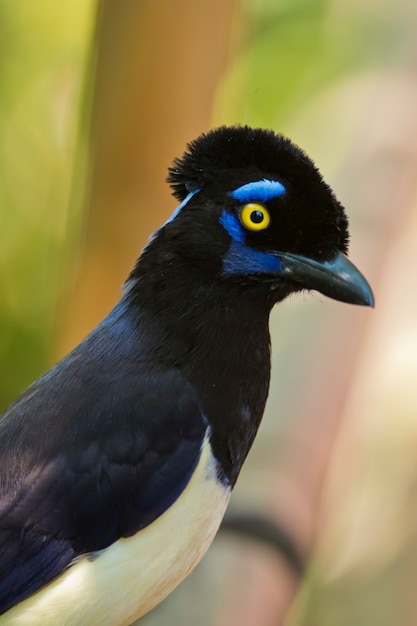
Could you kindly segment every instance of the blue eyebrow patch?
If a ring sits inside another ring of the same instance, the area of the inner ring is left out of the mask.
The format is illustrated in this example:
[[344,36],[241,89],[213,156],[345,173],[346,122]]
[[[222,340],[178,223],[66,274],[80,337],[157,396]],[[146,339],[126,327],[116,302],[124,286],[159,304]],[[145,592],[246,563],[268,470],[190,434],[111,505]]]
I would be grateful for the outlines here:
[[248,203],[251,202],[266,202],[282,195],[287,191],[283,184],[276,180],[262,179],[263,180],[254,181],[243,185],[231,192],[231,196],[240,202]]

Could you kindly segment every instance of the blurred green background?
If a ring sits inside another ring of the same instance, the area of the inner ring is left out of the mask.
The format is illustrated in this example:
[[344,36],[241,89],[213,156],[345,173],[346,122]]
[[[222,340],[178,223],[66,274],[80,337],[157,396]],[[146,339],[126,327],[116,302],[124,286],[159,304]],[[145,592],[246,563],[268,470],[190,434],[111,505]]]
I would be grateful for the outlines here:
[[264,545],[221,534],[195,573],[141,623],[149,626],[191,624],[225,626],[322,626],[417,625],[415,582],[417,575],[417,421],[415,386],[417,382],[417,3],[410,1],[278,0],[142,0],[38,0],[0,1],[0,365],[0,408],[4,406],[83,337],[118,299],[121,285],[149,235],[176,207],[163,178],[173,158],[181,154],[187,142],[213,126],[225,123],[270,127],[291,137],[313,158],[349,213],[352,233],[351,256],[373,285],[378,306],[374,312],[350,307],[313,295],[290,299],[272,314],[273,370],[268,411],[231,503],[233,511],[258,511],[284,528],[309,561],[301,586],[282,558]]

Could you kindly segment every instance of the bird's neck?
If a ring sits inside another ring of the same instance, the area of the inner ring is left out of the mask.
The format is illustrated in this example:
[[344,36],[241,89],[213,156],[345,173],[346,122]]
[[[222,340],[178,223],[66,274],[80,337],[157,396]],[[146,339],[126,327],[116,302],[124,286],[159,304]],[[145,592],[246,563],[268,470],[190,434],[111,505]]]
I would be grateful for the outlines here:
[[139,261],[126,296],[135,318],[142,321],[146,329],[152,328],[159,347],[159,357],[166,365],[180,368],[187,379],[197,390],[203,410],[212,428],[211,441],[214,453],[220,463],[224,478],[233,485],[250,448],[262,417],[268,393],[270,373],[270,344],[268,322],[270,306],[265,298],[254,289],[213,279],[204,271],[176,258],[176,263],[153,264],[152,271]]

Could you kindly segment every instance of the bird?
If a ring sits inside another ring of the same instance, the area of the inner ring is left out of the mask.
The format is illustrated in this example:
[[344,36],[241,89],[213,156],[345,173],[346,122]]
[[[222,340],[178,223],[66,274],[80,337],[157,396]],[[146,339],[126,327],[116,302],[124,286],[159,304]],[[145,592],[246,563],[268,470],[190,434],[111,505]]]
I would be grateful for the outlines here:
[[179,205],[172,215],[150,238],[125,282],[118,304],[86,338],[16,399],[0,418],[0,626],[129,625],[163,600],[190,572],[205,554],[219,527],[237,478],[260,425],[269,391],[271,346],[268,324],[271,308],[291,294],[313,290],[341,302],[374,307],[372,287],[347,256],[349,234],[347,214],[311,159],[288,138],[271,130],[240,125],[215,127],[188,144],[182,157],[174,160],[166,178]]

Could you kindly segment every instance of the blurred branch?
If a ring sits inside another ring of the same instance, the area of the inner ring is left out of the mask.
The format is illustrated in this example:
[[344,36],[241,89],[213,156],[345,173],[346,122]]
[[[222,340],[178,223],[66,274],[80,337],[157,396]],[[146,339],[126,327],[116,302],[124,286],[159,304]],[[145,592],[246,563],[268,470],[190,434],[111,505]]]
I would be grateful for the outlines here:
[[229,532],[250,540],[260,541],[276,552],[279,558],[284,559],[292,573],[299,579],[304,572],[305,568],[305,560],[300,551],[293,538],[285,528],[259,514],[253,513],[227,513],[220,527],[220,532]]

